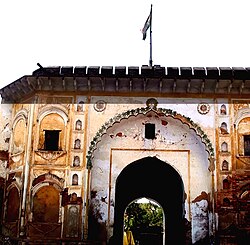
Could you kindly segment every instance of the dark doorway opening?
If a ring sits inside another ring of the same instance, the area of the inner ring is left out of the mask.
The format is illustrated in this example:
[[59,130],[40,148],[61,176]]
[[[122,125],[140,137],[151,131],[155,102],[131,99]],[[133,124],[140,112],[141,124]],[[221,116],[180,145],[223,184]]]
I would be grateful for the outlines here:
[[61,130],[43,130],[45,131],[45,135],[44,150],[51,151],[58,151],[59,149],[59,134]]
[[114,239],[116,245],[123,245],[124,225],[124,214],[127,206],[133,201],[140,198],[145,197],[155,200],[162,208],[164,213],[164,222],[165,232],[163,244],[170,244],[179,245],[184,244],[184,231],[183,227],[184,213],[184,188],[182,180],[177,171],[170,165],[154,157],[147,157],[133,162],[123,169],[116,181],[115,202],[114,225],[113,239]]

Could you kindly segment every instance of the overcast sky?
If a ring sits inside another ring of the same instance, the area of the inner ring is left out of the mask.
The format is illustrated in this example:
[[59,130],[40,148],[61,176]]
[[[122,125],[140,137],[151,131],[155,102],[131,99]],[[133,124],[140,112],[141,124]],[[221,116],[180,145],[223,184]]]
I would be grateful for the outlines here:
[[37,67],[37,61],[43,66],[82,66],[86,65],[103,66],[117,66],[121,65],[130,66],[140,66],[149,63],[149,36],[143,42],[141,32],[150,10],[150,4],[153,3],[153,20],[152,24],[153,38],[153,64],[164,66],[213,66],[246,67],[250,66],[250,36],[249,32],[250,20],[250,0],[117,0],[0,0],[0,88],[1,88],[23,76],[31,74]]

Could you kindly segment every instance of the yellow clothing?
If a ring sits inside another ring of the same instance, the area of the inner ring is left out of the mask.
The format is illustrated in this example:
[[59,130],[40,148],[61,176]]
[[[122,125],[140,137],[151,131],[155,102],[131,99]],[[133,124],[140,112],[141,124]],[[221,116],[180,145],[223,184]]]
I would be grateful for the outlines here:
[[135,245],[135,244],[132,232],[130,231],[126,231],[128,232],[124,232],[123,243],[123,245]]

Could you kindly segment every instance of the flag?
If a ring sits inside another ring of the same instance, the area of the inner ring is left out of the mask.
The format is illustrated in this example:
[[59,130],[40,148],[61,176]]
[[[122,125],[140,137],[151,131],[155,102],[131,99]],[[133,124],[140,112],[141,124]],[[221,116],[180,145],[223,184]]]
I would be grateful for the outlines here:
[[149,15],[146,21],[142,30],[143,38],[144,41],[146,38],[146,34],[148,29],[151,25],[152,11],[153,10],[151,10]]

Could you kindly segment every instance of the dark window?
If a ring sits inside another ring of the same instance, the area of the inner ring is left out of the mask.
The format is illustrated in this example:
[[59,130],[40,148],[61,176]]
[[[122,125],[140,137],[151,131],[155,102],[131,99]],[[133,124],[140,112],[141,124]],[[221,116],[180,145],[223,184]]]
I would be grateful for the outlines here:
[[245,135],[244,138],[244,155],[246,156],[250,156],[250,135]]
[[155,124],[154,124],[149,123],[145,124],[145,138],[148,139],[155,139]]
[[56,151],[59,150],[59,134],[61,130],[45,130],[45,135],[44,150],[52,151]]

